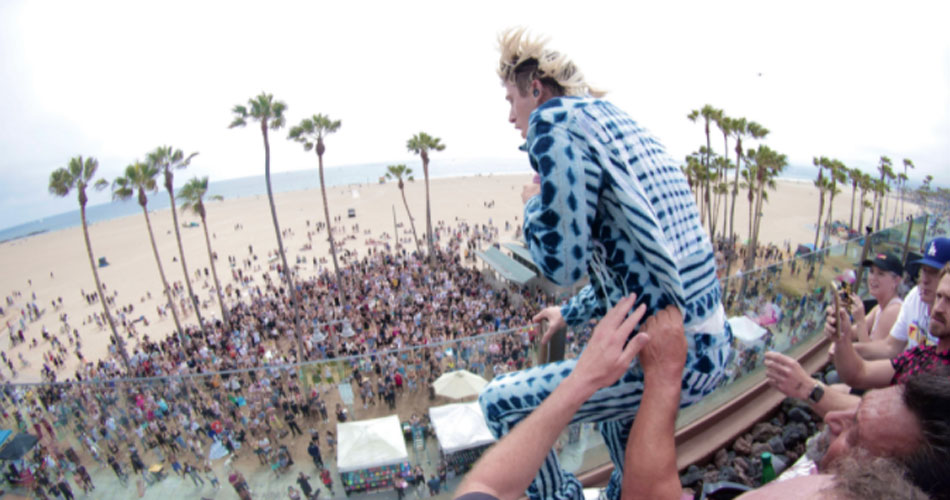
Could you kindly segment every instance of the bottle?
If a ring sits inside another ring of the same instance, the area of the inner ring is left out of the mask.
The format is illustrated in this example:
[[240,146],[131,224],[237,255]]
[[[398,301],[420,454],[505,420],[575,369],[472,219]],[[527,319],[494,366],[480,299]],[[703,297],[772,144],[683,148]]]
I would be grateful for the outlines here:
[[769,482],[776,478],[776,473],[773,466],[772,461],[772,457],[771,453],[767,452],[763,452],[761,456],[762,468],[761,480],[761,484],[764,485]]

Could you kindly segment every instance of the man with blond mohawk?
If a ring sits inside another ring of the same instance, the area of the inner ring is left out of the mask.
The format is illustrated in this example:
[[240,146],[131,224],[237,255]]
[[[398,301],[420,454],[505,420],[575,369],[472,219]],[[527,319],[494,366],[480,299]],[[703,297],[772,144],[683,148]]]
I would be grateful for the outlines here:
[[[547,278],[565,287],[589,275],[590,283],[564,305],[543,309],[532,320],[549,322],[541,342],[547,342],[553,332],[567,326],[581,326],[601,316],[624,297],[635,294],[637,298],[632,310],[643,304],[648,317],[671,305],[681,310],[689,352],[682,378],[681,407],[696,403],[720,384],[731,353],[732,335],[725,320],[712,246],[704,230],[686,179],[660,143],[619,108],[600,98],[605,94],[590,87],[577,67],[565,56],[546,47],[546,40],[532,37],[523,29],[512,29],[499,36],[501,56],[499,72],[510,107],[509,121],[522,133],[532,168],[537,172],[536,182],[524,187],[524,237],[535,263]],[[526,417],[573,371],[576,360],[567,360],[497,377],[478,397],[490,428],[497,437],[505,434]],[[608,498],[619,498],[625,446],[643,394],[643,369],[634,361],[617,383],[596,392],[575,414],[571,422],[598,422],[615,467],[607,491]],[[581,485],[572,475],[561,469],[552,450],[526,493],[532,498],[582,498]]]

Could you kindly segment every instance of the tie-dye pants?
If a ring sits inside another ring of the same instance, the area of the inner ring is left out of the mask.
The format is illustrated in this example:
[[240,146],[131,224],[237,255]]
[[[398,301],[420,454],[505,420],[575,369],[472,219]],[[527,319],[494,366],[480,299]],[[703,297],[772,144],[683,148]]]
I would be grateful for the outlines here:
[[[499,439],[533,411],[575,367],[577,360],[566,360],[498,376],[482,391],[479,400],[490,430]],[[608,498],[619,499],[626,443],[643,394],[643,374],[638,362],[634,362],[617,383],[596,392],[577,412],[570,423],[597,422],[615,467],[607,489]],[[697,402],[718,387],[724,378],[726,365],[732,358],[732,334],[727,322],[723,332],[714,334],[702,333],[687,334],[688,347],[683,379],[680,407],[686,407]],[[583,499],[582,486],[574,476],[561,468],[556,453],[551,450],[537,476],[526,491],[530,499]]]

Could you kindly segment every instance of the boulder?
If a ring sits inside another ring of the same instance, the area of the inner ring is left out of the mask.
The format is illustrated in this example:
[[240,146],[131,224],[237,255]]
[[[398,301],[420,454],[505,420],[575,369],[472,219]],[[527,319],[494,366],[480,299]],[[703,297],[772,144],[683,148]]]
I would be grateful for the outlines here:
[[799,407],[795,407],[788,411],[788,420],[791,422],[796,422],[806,424],[811,422],[812,418],[809,412]]
[[768,444],[771,448],[774,453],[778,454],[782,454],[786,452],[786,449],[783,442],[781,435],[776,435],[768,440]]

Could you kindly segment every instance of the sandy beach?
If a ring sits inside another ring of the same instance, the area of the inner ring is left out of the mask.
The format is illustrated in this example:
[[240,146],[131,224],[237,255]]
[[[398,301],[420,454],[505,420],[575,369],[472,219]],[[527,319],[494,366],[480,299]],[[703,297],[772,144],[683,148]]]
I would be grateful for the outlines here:
[[[32,236],[0,244],[5,297],[20,291],[13,307],[4,306],[3,333],[0,343],[19,371],[18,381],[40,381],[41,357],[50,347],[40,336],[44,326],[52,333],[59,333],[62,314],[67,314],[70,326],[79,330],[85,360],[96,360],[108,353],[109,331],[85,320],[102,308],[97,302],[89,306],[81,294],[95,291],[80,227]],[[140,214],[90,225],[90,235],[95,256],[108,258],[109,266],[100,269],[100,276],[108,288],[107,295],[117,292],[116,307],[133,305],[132,319],[144,315],[149,324],[136,323],[137,332],[154,339],[166,336],[175,328],[171,318],[159,319],[157,309],[161,295],[161,283],[149,242],[144,219]],[[531,174],[432,179],[431,184],[433,224],[490,224],[500,228],[500,242],[517,239],[515,231],[521,218],[521,186],[531,181]],[[344,239],[343,248],[362,256],[385,233],[394,233],[393,210],[401,241],[411,237],[406,211],[395,183],[341,186],[327,189],[331,218],[339,217],[337,239]],[[266,195],[207,203],[208,223],[223,288],[234,282],[228,257],[234,256],[239,262],[250,257],[249,244],[259,258],[254,267],[256,278],[268,270],[268,251],[276,255],[276,244]],[[299,274],[310,277],[318,272],[312,260],[330,256],[325,231],[308,238],[316,223],[324,220],[319,189],[280,193],[275,197],[289,263],[302,259]],[[760,241],[780,245],[813,242],[819,192],[809,182],[781,181],[765,206]],[[203,276],[209,262],[201,227],[184,227],[180,230],[195,291],[203,301],[210,297],[213,280]],[[169,209],[149,213],[168,281],[184,282]],[[45,312],[38,321],[28,324],[27,339],[38,338],[40,345],[32,349],[25,345],[11,346],[6,324],[18,329],[20,310],[34,293],[36,305]],[[406,184],[406,195],[419,235],[425,231],[425,188],[421,179]],[[848,221],[852,193],[846,187],[834,202],[835,219]],[[741,196],[736,207],[736,230],[744,240],[748,225],[748,204]],[[71,348],[59,378],[71,376],[78,361]],[[216,303],[203,310],[205,320],[221,317]],[[196,215],[179,211],[180,224],[200,222]],[[30,365],[21,367],[17,354],[21,353]],[[61,298],[62,308],[54,308],[52,302]],[[349,209],[357,211],[354,218],[346,217]],[[193,314],[182,320],[193,324]],[[161,191],[152,198],[168,196]],[[193,279],[198,270],[202,278]]]

